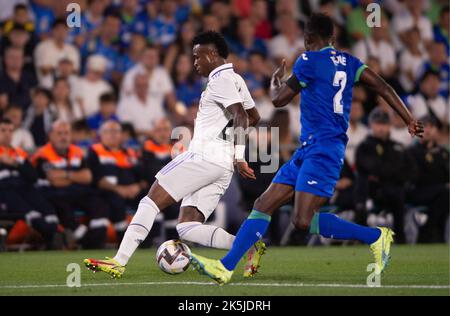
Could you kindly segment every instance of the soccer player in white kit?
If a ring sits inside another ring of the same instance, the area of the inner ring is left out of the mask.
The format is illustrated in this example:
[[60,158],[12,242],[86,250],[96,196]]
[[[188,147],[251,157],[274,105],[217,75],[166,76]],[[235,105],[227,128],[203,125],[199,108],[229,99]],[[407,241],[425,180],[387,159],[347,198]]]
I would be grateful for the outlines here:
[[[200,75],[209,78],[206,88],[202,93],[195,123],[194,134],[188,150],[178,156],[160,170],[148,194],[140,202],[136,213],[128,227],[115,257],[102,260],[94,259],[84,259],[85,265],[92,270],[105,272],[116,278],[120,278],[124,272],[126,264],[139,245],[147,236],[158,213],[182,199],[177,230],[181,239],[214,248],[230,249],[235,237],[219,227],[203,224],[213,212],[230,183],[235,166],[241,177],[255,179],[254,171],[250,168],[244,158],[245,146],[245,132],[248,126],[254,126],[259,120],[259,115],[243,78],[234,72],[232,64],[226,62],[228,47],[223,37],[217,32],[209,31],[197,35],[193,41],[194,67]],[[260,259],[265,249],[265,244],[260,241],[249,251],[243,275],[249,277],[256,273]]]

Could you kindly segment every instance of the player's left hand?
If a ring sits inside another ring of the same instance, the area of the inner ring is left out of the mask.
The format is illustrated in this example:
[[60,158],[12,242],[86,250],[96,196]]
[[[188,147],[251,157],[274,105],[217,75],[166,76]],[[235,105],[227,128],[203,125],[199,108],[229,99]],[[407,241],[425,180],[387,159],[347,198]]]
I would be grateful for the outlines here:
[[423,122],[416,120],[412,120],[408,125],[408,132],[410,133],[412,137],[416,136],[421,138],[422,136],[423,138],[424,128]]
[[245,179],[251,179],[255,180],[256,178],[254,171],[254,170],[249,167],[247,162],[244,160],[242,161],[236,161],[236,166],[241,177]]

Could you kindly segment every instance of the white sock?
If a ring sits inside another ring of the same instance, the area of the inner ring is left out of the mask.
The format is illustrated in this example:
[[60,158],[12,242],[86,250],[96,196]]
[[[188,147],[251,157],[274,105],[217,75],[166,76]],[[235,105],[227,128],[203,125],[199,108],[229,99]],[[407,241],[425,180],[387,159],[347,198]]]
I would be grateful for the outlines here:
[[160,211],[156,204],[146,195],[140,202],[137,211],[132,220],[125,233],[117,253],[114,259],[122,265],[126,265],[138,246],[144,241],[151,229],[154,221],[157,215]]
[[177,231],[179,235],[180,239],[187,241],[192,242],[208,247],[222,249],[230,249],[234,241],[235,237],[227,232],[223,229],[219,227],[210,225],[203,224],[199,222],[185,222],[183,223],[179,223],[176,227]]

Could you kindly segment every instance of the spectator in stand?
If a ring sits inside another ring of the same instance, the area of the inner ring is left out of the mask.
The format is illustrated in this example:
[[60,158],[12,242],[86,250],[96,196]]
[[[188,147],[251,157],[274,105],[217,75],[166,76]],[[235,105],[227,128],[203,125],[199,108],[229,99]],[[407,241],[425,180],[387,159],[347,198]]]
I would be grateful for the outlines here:
[[30,0],[30,5],[33,12],[35,27],[35,34],[41,38],[47,38],[51,30],[52,25],[55,20],[55,15],[51,7],[53,1],[49,0]]
[[445,99],[439,94],[440,88],[440,78],[438,73],[431,71],[427,71],[420,80],[420,85],[418,93],[408,98],[408,103],[412,112],[415,117],[422,117],[426,115],[431,115],[438,119],[441,125],[448,125],[449,121],[449,105],[446,99]]
[[[419,40],[415,42],[415,45],[424,47],[419,47],[420,49],[427,48],[433,39],[433,33],[431,21],[423,14],[425,4],[423,0],[404,0],[404,9],[394,16],[391,24],[395,34],[399,37],[400,41],[407,45],[408,39],[407,31],[414,27],[419,30]],[[398,46],[401,47],[400,42]]]
[[93,145],[96,137],[96,133],[91,130],[86,120],[78,120],[72,123],[72,138],[73,144],[81,148],[83,152],[83,156],[86,156],[89,148]]
[[156,46],[148,45],[140,57],[140,62],[133,67],[125,74],[120,91],[120,98],[121,104],[123,99],[131,96],[135,91],[135,77],[142,74],[146,74],[149,78],[148,83],[149,86],[147,90],[149,101],[157,109],[162,108],[165,104],[169,112],[173,114],[175,111],[176,98],[172,81],[167,71],[160,64],[159,55],[159,51]]
[[72,101],[70,97],[71,95],[71,87],[67,78],[61,77],[55,79],[54,85],[52,91],[52,102],[50,106],[51,109],[55,114],[56,119],[65,121],[70,123],[74,121],[74,113]]
[[119,120],[116,114],[117,110],[117,98],[114,93],[110,92],[111,93],[105,93],[100,96],[100,108],[99,112],[91,116],[87,119],[87,123],[92,130],[97,131],[105,122],[110,121],[114,121],[118,122]]
[[255,0],[252,4],[252,8],[250,14],[250,19],[255,28],[254,37],[260,39],[265,40],[269,40],[272,36],[272,26],[268,18],[268,5],[267,1],[263,0]]
[[199,102],[200,96],[202,92],[203,88],[202,82],[194,72],[192,60],[190,56],[182,54],[177,58],[175,65],[175,69],[173,77],[173,82],[175,83],[176,95],[178,101],[182,102],[185,107],[190,107],[195,104]]
[[175,41],[177,35],[178,27],[178,22],[176,16],[177,4],[175,0],[166,0],[161,3],[161,11],[155,20],[149,20],[146,31],[147,37],[152,44],[159,45],[166,48]]
[[50,104],[51,100],[52,100],[50,91],[42,87],[38,87],[33,90],[32,95],[32,103],[27,110],[23,125],[23,127],[29,130],[33,136],[34,142],[36,146],[40,146],[44,145],[47,141],[47,136],[55,119],[55,113],[51,111]]
[[442,43],[438,42],[432,42],[430,50],[430,59],[422,65],[422,69],[416,75],[416,79],[420,79],[426,71],[433,71],[439,74],[441,82],[440,85],[440,93],[442,97],[447,98],[449,97],[450,73],[450,67],[446,50],[446,46]]
[[[38,183],[40,191],[49,200],[56,210],[61,223],[67,231],[67,235],[71,237],[71,245],[80,244],[87,248],[103,248],[106,237],[106,229],[109,223],[107,218],[108,210],[91,185],[93,177],[84,158],[82,149],[72,144],[71,129],[69,122],[56,121],[52,126],[49,143],[39,149],[32,158],[32,162],[38,173]],[[85,212],[88,219],[87,225],[79,221],[75,215],[76,209],[81,209]]]
[[2,176],[0,179],[0,203],[2,206],[0,209],[0,219],[7,219],[12,220],[23,219],[32,228],[39,232],[45,242],[45,249],[53,249],[53,240],[57,230],[58,219],[53,208],[37,191],[34,187],[34,184],[37,179],[37,174],[27,159],[27,154],[21,148],[12,146],[12,138],[14,127],[11,121],[4,119],[0,119],[0,173]]
[[355,163],[356,155],[356,151],[359,145],[365,140],[369,133],[368,128],[361,122],[365,114],[363,106],[361,102],[354,99],[352,102],[349,121],[349,126],[347,131],[348,141],[345,154],[345,158],[350,167],[353,168]]
[[72,92],[72,88],[76,85],[76,83],[79,79],[78,73],[74,68],[74,66],[71,60],[66,58],[64,58],[59,61],[55,73],[55,78],[63,78],[67,80],[70,86]]
[[391,125],[390,121],[389,114],[380,108],[376,108],[370,113],[369,120],[371,134],[361,143],[356,152],[356,165],[357,177],[355,193],[356,195],[356,208],[357,216],[363,224],[365,221],[366,207],[368,199],[372,199],[378,210],[384,210],[393,214],[394,220],[394,230],[396,234],[396,241],[400,243],[404,242],[404,235],[403,222],[405,195],[405,184],[411,177],[413,170],[414,162],[403,146],[389,139]]
[[68,34],[68,27],[65,19],[58,19],[53,23],[52,30],[52,36],[38,44],[35,50],[34,59],[38,77],[39,83],[43,87],[51,88],[53,84],[53,75],[59,61],[64,58],[68,58],[73,62],[75,70],[78,70],[80,66],[80,55],[78,49],[72,45],[65,42]]
[[193,21],[186,21],[181,27],[177,38],[175,42],[169,46],[165,55],[164,62],[164,66],[168,73],[172,73],[172,70],[178,57],[183,54],[184,55],[192,56],[192,41],[195,35],[195,27]]
[[120,79],[121,80],[124,74],[139,62],[140,57],[147,44],[145,37],[141,34],[137,33],[131,33],[131,38],[130,43],[124,53],[121,54],[118,59],[118,63],[116,66],[118,73],[119,71]]
[[135,84],[133,94],[123,98],[120,100],[118,108],[118,116],[121,121],[132,123],[135,128],[138,135],[145,138],[151,136],[151,132],[155,122],[156,121],[166,116],[162,103],[157,103],[153,101],[149,94],[149,75],[145,73],[134,76]]
[[427,211],[428,219],[425,225],[420,231],[419,238],[419,242],[431,242],[436,243],[444,242],[445,228],[449,214],[449,191],[450,187],[449,174],[449,151],[438,145],[437,142],[439,135],[438,123],[434,117],[428,115],[422,119],[425,125],[424,135],[416,144],[409,149],[417,165],[417,172],[414,178],[413,185],[410,196],[410,202],[417,206],[429,206]]
[[31,36],[34,31],[34,25],[31,19],[29,14],[27,5],[20,3],[14,6],[14,10],[12,18],[7,21],[3,24],[2,30],[2,34],[7,35],[13,30],[15,26],[22,26]]
[[107,6],[107,2],[103,0],[89,0],[88,2],[86,11],[83,11],[81,17],[81,27],[76,35],[80,39],[75,39],[75,43],[79,44],[90,40],[95,37],[99,35],[100,29],[104,19],[103,14]]
[[34,140],[32,135],[28,129],[22,127],[23,119],[23,109],[19,106],[13,105],[8,107],[4,114],[4,118],[9,119],[13,125],[14,129],[12,137],[11,144],[14,147],[18,147],[29,153],[33,152],[35,148]]
[[415,75],[420,69],[420,68],[428,58],[427,54],[420,43],[420,32],[418,28],[414,27],[408,31],[404,35],[405,49],[401,53],[399,59],[400,71],[399,80],[402,87],[405,91],[409,93],[413,91],[415,84],[416,80]]
[[439,23],[434,26],[433,29],[434,40],[439,43],[443,43],[446,47],[447,56],[449,56],[450,52],[449,38],[450,30],[450,20],[449,22],[450,17],[449,12],[450,14],[450,10],[448,5],[444,6],[443,6],[440,12],[439,19]]
[[84,77],[79,78],[72,87],[72,99],[74,103],[74,112],[77,119],[85,118],[95,114],[99,111],[99,99],[102,94],[112,91],[112,87],[103,77],[107,67],[107,61],[102,55],[91,55],[88,59],[86,73]]
[[23,25],[15,24],[9,33],[4,35],[1,39],[0,46],[0,56],[2,59],[5,58],[5,52],[8,47],[13,47],[19,49],[23,51],[24,66],[23,67],[26,71],[34,74],[35,70],[33,59],[33,52],[35,48],[35,42],[31,34],[27,32]]
[[88,164],[93,176],[93,183],[100,191],[101,197],[108,205],[110,211],[109,218],[114,226],[119,242],[122,238],[124,233],[128,225],[126,218],[126,212],[128,208],[136,209],[141,195],[145,194],[144,191],[149,186],[146,182],[142,180],[142,174],[136,152],[132,149],[123,149],[123,142],[121,125],[115,121],[106,121],[101,125],[99,133],[100,137],[100,142],[92,146],[89,151],[87,158]]
[[4,1],[0,2],[0,23],[4,23],[14,15],[14,8],[18,5],[26,4],[28,0],[11,0],[7,1]]
[[130,148],[136,150],[138,153],[141,149],[141,143],[138,141],[136,132],[133,125],[129,123],[121,123],[122,129],[123,147],[127,149]]
[[131,37],[133,33],[144,34],[146,26],[147,21],[145,13],[140,11],[139,0],[123,0],[120,4],[119,10],[120,10],[121,23],[120,38],[120,43],[122,48],[126,48],[130,45],[131,41]]
[[109,13],[105,16],[99,31],[99,35],[88,40],[84,44],[81,48],[81,52],[83,59],[89,61],[90,55],[100,55],[104,57],[106,62],[103,77],[118,84],[118,73],[117,68],[119,57],[120,41],[119,39],[121,23],[120,14]]
[[347,17],[347,21],[346,25],[349,36],[352,43],[356,43],[358,41],[362,40],[371,35],[372,29],[366,22],[368,17],[371,12],[370,10],[367,10],[367,6],[374,2],[371,0],[360,0],[358,6],[350,11]]
[[279,34],[271,39],[269,43],[269,54],[276,64],[280,64],[282,59],[286,59],[288,66],[293,64],[300,54],[305,50],[302,30],[300,28],[297,21],[293,16],[292,13],[285,13],[277,17],[276,23]]
[[237,37],[230,40],[230,50],[241,58],[247,59],[251,52],[258,52],[266,56],[267,54],[267,49],[265,44],[263,40],[255,38],[255,30],[253,25],[250,19],[240,19],[238,22],[237,33]]
[[4,70],[0,72],[0,95],[4,95],[7,99],[7,103],[19,105],[25,110],[27,109],[31,102],[31,98],[30,91],[37,85],[36,79],[33,73],[25,69],[24,68],[24,54],[22,49],[10,46],[11,47],[6,48],[4,62]]
[[[225,0],[216,0],[210,3],[210,10],[211,14],[217,18],[219,29],[216,30],[221,32],[227,39],[233,37],[236,33],[236,24],[237,20],[233,15],[231,6],[229,1]],[[205,29],[206,31],[210,29]]]
[[385,78],[391,78],[396,73],[396,53],[394,48],[388,40],[385,35],[389,28],[389,20],[383,15],[381,18],[381,23],[380,27],[375,27],[369,36],[358,41],[353,47],[353,54],[365,63],[371,57],[376,57],[381,63],[381,75]]
[[212,30],[215,31],[219,32],[221,28],[221,25],[219,19],[216,15],[210,14],[204,14],[202,17],[202,26],[201,30],[204,31]]

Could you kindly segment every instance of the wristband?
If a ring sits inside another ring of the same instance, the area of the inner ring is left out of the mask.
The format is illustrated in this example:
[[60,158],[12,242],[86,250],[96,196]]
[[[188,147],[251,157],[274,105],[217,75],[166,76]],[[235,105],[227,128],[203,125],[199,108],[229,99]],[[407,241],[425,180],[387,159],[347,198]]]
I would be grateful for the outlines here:
[[234,155],[236,160],[244,160],[245,156],[245,145],[235,145],[235,151]]

